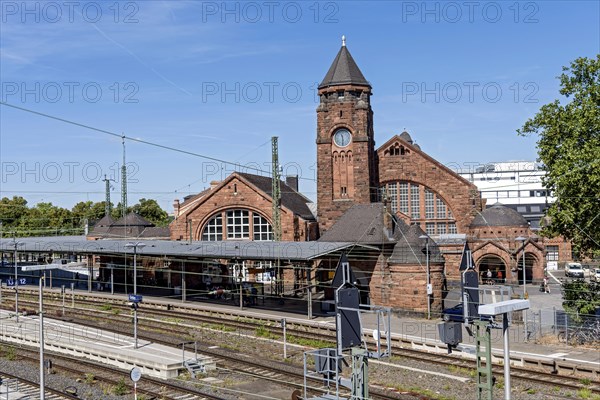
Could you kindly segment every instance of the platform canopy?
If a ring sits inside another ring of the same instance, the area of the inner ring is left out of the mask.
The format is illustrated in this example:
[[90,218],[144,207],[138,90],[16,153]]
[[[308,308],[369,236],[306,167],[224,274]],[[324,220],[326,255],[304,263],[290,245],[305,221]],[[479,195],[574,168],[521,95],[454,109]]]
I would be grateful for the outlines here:
[[[137,255],[156,256],[165,256],[195,258],[237,259],[252,260],[268,260],[283,259],[293,261],[308,261],[326,256],[335,256],[343,252],[350,255],[354,252],[364,253],[365,249],[378,250],[374,247],[346,242],[320,242],[316,241],[302,242],[244,241],[197,241],[141,240],[99,240],[91,241],[82,236],[57,236],[55,237],[41,237],[17,238],[17,250],[21,252],[42,253],[61,253],[107,255],[130,253],[134,252],[129,248],[124,248],[127,243],[143,242],[146,246],[137,248]],[[15,250],[14,239],[0,239],[0,251],[11,252]]]

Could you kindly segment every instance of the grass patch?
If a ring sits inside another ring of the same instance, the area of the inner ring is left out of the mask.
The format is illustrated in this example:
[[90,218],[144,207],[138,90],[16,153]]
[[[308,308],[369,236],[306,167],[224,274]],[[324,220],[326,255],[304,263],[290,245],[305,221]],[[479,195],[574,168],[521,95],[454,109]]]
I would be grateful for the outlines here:
[[576,394],[577,394],[577,398],[583,399],[596,400],[600,400],[600,395],[594,394],[592,393],[591,389],[587,388],[583,388],[579,390],[578,390]]
[[17,359],[16,351],[14,347],[8,347],[5,352],[5,358],[10,361],[13,361]]
[[121,378],[117,384],[112,389],[112,393],[118,396],[120,396],[128,394],[128,389],[125,382],[125,378]]
[[89,385],[95,383],[95,375],[92,373],[86,373],[85,376],[84,382]]
[[591,379],[587,378],[582,378],[581,380],[580,378],[580,383],[586,386],[589,386],[591,383]]
[[113,308],[112,304],[106,303],[101,305],[98,308],[102,311],[111,311]]
[[263,325],[259,325],[255,330],[255,335],[258,337],[262,337],[270,339],[277,339],[280,337],[279,336],[269,331],[269,329]]
[[290,343],[296,344],[307,347],[317,348],[321,348],[336,347],[336,344],[333,342],[313,339],[309,339],[297,337],[292,335],[288,335],[287,340]]
[[430,399],[441,400],[456,400],[456,397],[450,397],[435,393],[427,389],[425,389],[417,387],[413,387],[405,388],[396,386],[397,389],[404,391],[409,391],[418,394],[423,395]]
[[236,330],[237,329],[233,327],[229,327],[223,324],[209,324],[208,327],[210,329],[226,332],[235,332]]
[[448,365],[448,370],[453,373],[458,374],[464,375],[473,378],[476,376],[476,371],[477,370],[468,368],[451,365],[449,367]]

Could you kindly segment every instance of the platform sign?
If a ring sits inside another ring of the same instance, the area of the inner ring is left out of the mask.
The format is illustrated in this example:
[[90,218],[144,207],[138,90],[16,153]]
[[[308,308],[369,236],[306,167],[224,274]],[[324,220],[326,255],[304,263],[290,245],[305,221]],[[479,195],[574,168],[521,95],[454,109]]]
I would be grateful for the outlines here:
[[141,375],[141,370],[137,367],[135,367],[131,369],[130,374],[130,378],[134,383],[134,399],[136,400],[138,399],[137,394],[137,382],[141,379],[142,373]]
[[129,295],[129,301],[134,303],[138,303],[142,302],[142,295],[130,294]]
[[[27,283],[27,282],[26,278],[20,278],[17,280],[18,284],[16,285],[26,285]],[[15,280],[14,280],[10,278],[5,282],[7,282],[7,286],[15,286]]]
[[140,368],[136,367],[135,367],[131,369],[130,374],[130,379],[134,382],[138,382],[141,378],[141,372]]

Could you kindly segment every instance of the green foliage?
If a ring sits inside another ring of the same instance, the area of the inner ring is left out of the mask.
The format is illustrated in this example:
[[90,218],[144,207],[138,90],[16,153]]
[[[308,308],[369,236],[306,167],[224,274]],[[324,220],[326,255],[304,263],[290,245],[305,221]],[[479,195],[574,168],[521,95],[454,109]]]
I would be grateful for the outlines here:
[[316,348],[320,348],[335,347],[335,343],[327,341],[313,339],[309,339],[293,336],[295,335],[288,335],[287,340],[290,343],[301,345],[307,347]]
[[[83,234],[86,221],[91,224],[103,217],[105,213],[105,202],[81,201],[74,205],[71,210],[56,206],[49,202],[41,202],[32,207],[28,206],[27,200],[19,196],[15,196],[11,199],[7,197],[0,199],[0,217],[2,237],[10,236],[25,237],[30,236],[79,235]],[[139,214],[144,218],[158,226],[167,226],[170,220],[166,211],[162,210],[156,201],[151,199],[140,199],[139,203],[127,209],[133,211]],[[122,216],[119,208],[112,208],[112,215],[116,220]]]
[[600,54],[595,58],[578,58],[568,67],[563,67],[563,73],[560,77],[560,94],[564,96],[562,105],[560,100],[544,105],[534,117],[530,119],[517,131],[520,135],[539,134],[538,147],[539,160],[545,165],[547,175],[543,182],[546,187],[553,192],[557,200],[547,211],[548,219],[542,232],[546,236],[562,235],[573,242],[576,251],[580,252],[581,256],[596,256],[600,245],[600,218],[598,218],[598,203],[600,191]]
[[572,280],[574,281],[564,282],[562,286],[563,306],[566,311],[580,315],[587,314],[594,314],[596,309],[600,307],[600,283],[596,282],[586,282],[583,280]]
[[131,209],[132,211],[158,226],[167,226],[170,221],[169,217],[167,212],[163,210],[155,200],[142,198],[140,199],[138,204],[134,205]]
[[92,373],[86,373],[85,376],[85,383],[87,384],[91,384],[95,383],[95,375]]
[[121,396],[127,394],[129,392],[124,378],[121,378],[117,384],[112,388],[112,393],[116,395]]

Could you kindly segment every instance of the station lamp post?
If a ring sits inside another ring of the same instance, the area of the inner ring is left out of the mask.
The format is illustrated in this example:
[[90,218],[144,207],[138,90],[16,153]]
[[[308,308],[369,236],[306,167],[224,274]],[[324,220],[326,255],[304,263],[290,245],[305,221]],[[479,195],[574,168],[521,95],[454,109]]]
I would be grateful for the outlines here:
[[[523,285],[523,300],[528,298],[526,286],[526,268],[525,251],[525,247],[527,238],[520,236],[515,239],[515,240],[522,243],[522,267],[523,273],[522,271]],[[527,317],[527,312],[526,308],[523,312],[524,334],[524,341],[527,342],[528,340]]]
[[15,277],[14,275],[15,295],[15,311],[16,321],[18,322],[19,315],[18,306],[18,274],[17,253],[17,249],[25,244],[25,243],[16,241],[15,237],[12,242],[11,241],[10,246],[14,246],[14,269]]
[[426,282],[427,304],[427,311],[428,319],[431,319],[431,298],[430,298],[432,290],[431,291],[430,273],[429,250],[429,236],[425,235],[421,235],[418,239],[424,239],[426,245],[425,249],[426,255]]
[[[133,292],[134,296],[137,295],[137,252],[138,248],[143,249],[146,245],[140,242],[136,242],[134,243],[127,243],[124,247],[129,249],[133,248],[134,255],[133,272]],[[138,349],[137,326],[138,321],[137,318],[137,311],[138,305],[137,302],[134,306],[134,349]]]

